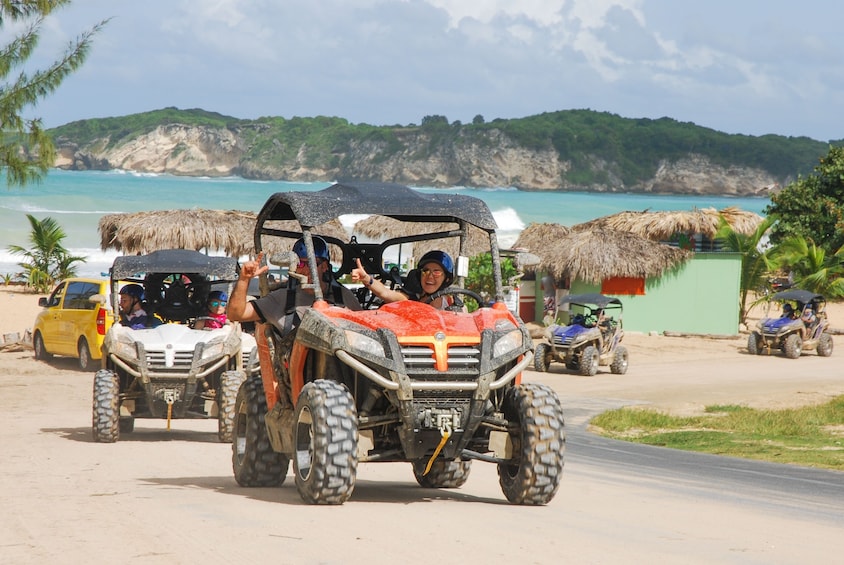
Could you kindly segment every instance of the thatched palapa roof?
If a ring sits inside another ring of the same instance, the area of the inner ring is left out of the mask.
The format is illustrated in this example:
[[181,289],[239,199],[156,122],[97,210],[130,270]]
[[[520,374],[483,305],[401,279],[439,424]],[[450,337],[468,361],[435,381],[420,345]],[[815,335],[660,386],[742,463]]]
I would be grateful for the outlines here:
[[627,277],[646,278],[656,276],[692,257],[692,252],[663,244],[626,232],[604,228],[578,230],[545,245],[543,252],[537,253],[542,259],[539,269],[549,272],[557,278],[569,277],[589,282],[598,283],[607,278],[616,277]]
[[519,249],[525,249],[534,254],[541,256],[543,251],[548,245],[568,235],[571,231],[571,229],[561,224],[553,223],[530,223],[519,235],[513,247]]
[[[459,229],[458,224],[451,222],[438,223],[404,222],[386,216],[372,215],[356,223],[352,232],[380,241],[401,236],[425,234]],[[450,238],[413,242],[415,256],[420,257],[429,250],[439,250],[447,252],[454,258],[458,255],[459,238],[451,237]],[[469,224],[468,231],[468,256],[472,256],[489,251],[489,235],[484,231]]]
[[607,228],[636,234],[651,240],[662,241],[668,240],[677,233],[701,234],[710,239],[714,238],[722,218],[738,232],[749,236],[764,219],[759,215],[736,207],[728,207],[719,211],[714,208],[696,209],[689,211],[626,211],[598,218],[572,227],[575,231],[584,229]]
[[[187,210],[166,210],[129,213],[107,214],[100,219],[98,229],[100,233],[102,250],[114,249],[125,254],[145,254],[162,249],[221,250],[231,257],[254,254],[254,233],[257,215],[251,211],[192,209]],[[347,240],[347,234],[341,223],[336,220],[314,229],[318,234]],[[271,253],[290,249],[294,240],[273,238],[278,244],[278,250],[274,246],[267,250]],[[294,221],[287,221],[276,227],[299,232],[299,225]]]

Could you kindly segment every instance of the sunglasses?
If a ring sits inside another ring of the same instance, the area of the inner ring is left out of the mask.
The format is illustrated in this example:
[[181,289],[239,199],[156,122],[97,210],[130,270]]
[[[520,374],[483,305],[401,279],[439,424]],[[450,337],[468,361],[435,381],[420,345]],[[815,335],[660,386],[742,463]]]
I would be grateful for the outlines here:
[[210,306],[215,308],[217,307],[224,306],[228,305],[226,301],[224,301],[213,300],[209,302]]
[[431,276],[435,278],[441,278],[444,273],[442,270],[437,269],[433,269],[423,268],[421,272],[423,276]]
[[[298,264],[298,268],[308,267],[309,265],[307,259],[300,259]],[[317,266],[319,266],[327,262],[325,259],[319,258],[316,260]]]

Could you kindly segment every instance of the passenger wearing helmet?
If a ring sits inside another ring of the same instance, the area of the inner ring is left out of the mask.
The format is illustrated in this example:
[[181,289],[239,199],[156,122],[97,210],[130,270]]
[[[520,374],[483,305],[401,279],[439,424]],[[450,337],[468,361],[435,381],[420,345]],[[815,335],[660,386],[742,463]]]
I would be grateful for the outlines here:
[[781,318],[787,318],[794,319],[796,318],[796,314],[793,307],[790,303],[785,303],[782,309],[782,313]]
[[221,328],[227,323],[226,308],[228,300],[228,296],[225,292],[217,290],[210,292],[206,303],[207,311],[203,316],[197,319],[194,328],[197,329],[217,329]]
[[150,326],[151,317],[146,312],[143,308],[144,291],[141,285],[132,283],[125,285],[120,289],[119,294],[120,323],[133,329],[142,329]]
[[446,309],[454,304],[454,298],[450,296],[440,296],[431,300],[430,297],[439,291],[448,287],[454,281],[454,263],[450,255],[442,251],[430,251],[422,256],[418,262],[414,279],[418,276],[419,292],[413,292],[407,289],[395,290],[388,287],[367,273],[358,258],[356,268],[351,271],[351,280],[362,284],[385,303],[401,301],[410,299],[429,303],[437,309]]
[[[290,277],[287,287],[279,288],[262,297],[252,301],[247,301],[247,291],[249,280],[266,272],[269,267],[261,264],[264,253],[259,253],[255,260],[244,263],[228,304],[227,314],[229,319],[242,322],[261,321],[270,323],[285,335],[297,326],[301,313],[296,309],[313,306],[314,296],[312,289],[300,289],[295,277]],[[331,272],[328,246],[325,240],[317,235],[312,237],[317,266],[316,279],[320,281],[323,297],[327,302],[356,310],[360,310],[360,304],[351,292],[335,280]],[[304,241],[301,237],[293,246],[293,250],[300,259],[295,271],[309,282],[313,281]]]

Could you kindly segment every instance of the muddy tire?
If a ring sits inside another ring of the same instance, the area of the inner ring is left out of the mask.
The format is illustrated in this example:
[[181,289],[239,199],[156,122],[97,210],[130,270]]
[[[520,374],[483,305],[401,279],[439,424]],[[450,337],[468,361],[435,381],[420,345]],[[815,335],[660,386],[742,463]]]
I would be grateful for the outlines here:
[[221,442],[228,443],[232,441],[232,433],[234,425],[235,407],[237,395],[241,385],[247,376],[241,371],[224,371],[220,377],[218,415],[218,437]]
[[53,357],[52,355],[46,351],[44,344],[43,337],[40,332],[36,331],[33,337],[33,342],[34,356],[36,360],[46,361]]
[[627,372],[629,361],[629,355],[626,347],[618,345],[614,353],[613,360],[610,366],[610,369],[613,374],[624,374]]
[[303,500],[311,504],[342,504],[350,497],[354,489],[357,465],[357,415],[353,398],[346,388],[338,383],[326,380],[317,380],[305,385],[300,393],[295,414],[294,442],[295,446],[294,473],[299,493]]
[[585,347],[581,355],[579,366],[579,371],[582,376],[593,376],[597,373],[599,362],[599,353],[597,348],[591,345]]
[[788,359],[796,359],[800,357],[802,349],[802,338],[796,333],[787,336],[783,345],[783,352]]
[[548,369],[549,347],[546,343],[540,343],[536,345],[534,359],[534,369],[538,372],[546,372]]
[[120,432],[119,423],[119,384],[116,374],[108,370],[100,370],[95,374],[93,384],[92,429],[94,442],[113,443],[118,441]]
[[243,382],[236,396],[232,435],[232,460],[234,476],[238,484],[245,487],[266,487],[279,485],[284,482],[289,464],[288,458],[272,449],[265,424],[267,405],[260,374],[248,378]]
[[413,461],[413,470],[415,478],[419,485],[425,488],[460,488],[467,480],[471,470],[471,461],[460,461],[462,460],[451,461],[439,459],[435,460],[427,474],[424,474],[428,461],[425,459]]
[[820,335],[817,347],[817,351],[818,355],[822,356],[827,357],[831,356],[833,351],[833,337],[828,333],[824,332]]
[[558,396],[550,387],[535,383],[525,383],[508,390],[504,405],[504,414],[511,424],[511,438],[514,449],[514,457],[510,462],[498,464],[499,483],[503,493],[511,504],[544,505],[551,501],[558,490],[564,466],[565,436],[563,411]]
[[77,349],[78,355],[78,365],[81,371],[85,371],[86,372],[91,370],[93,365],[91,355],[90,348],[85,338],[81,337],[78,343]]
[[747,350],[750,355],[761,355],[764,349],[762,345],[761,335],[756,330],[750,333],[748,339]]

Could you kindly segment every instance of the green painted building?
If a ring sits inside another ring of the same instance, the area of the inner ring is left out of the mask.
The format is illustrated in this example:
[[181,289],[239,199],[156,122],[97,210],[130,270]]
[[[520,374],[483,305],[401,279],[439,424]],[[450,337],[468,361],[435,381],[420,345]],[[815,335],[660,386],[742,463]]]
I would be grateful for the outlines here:
[[[570,294],[599,292],[619,298],[624,305],[623,326],[626,330],[644,332],[673,332],[697,334],[738,335],[739,315],[738,310],[740,291],[741,254],[725,252],[696,252],[694,257],[659,276],[647,278],[644,282],[644,294],[626,295],[603,292],[602,285],[576,280],[571,281]],[[541,320],[542,304],[542,294],[538,291],[537,311]]]

